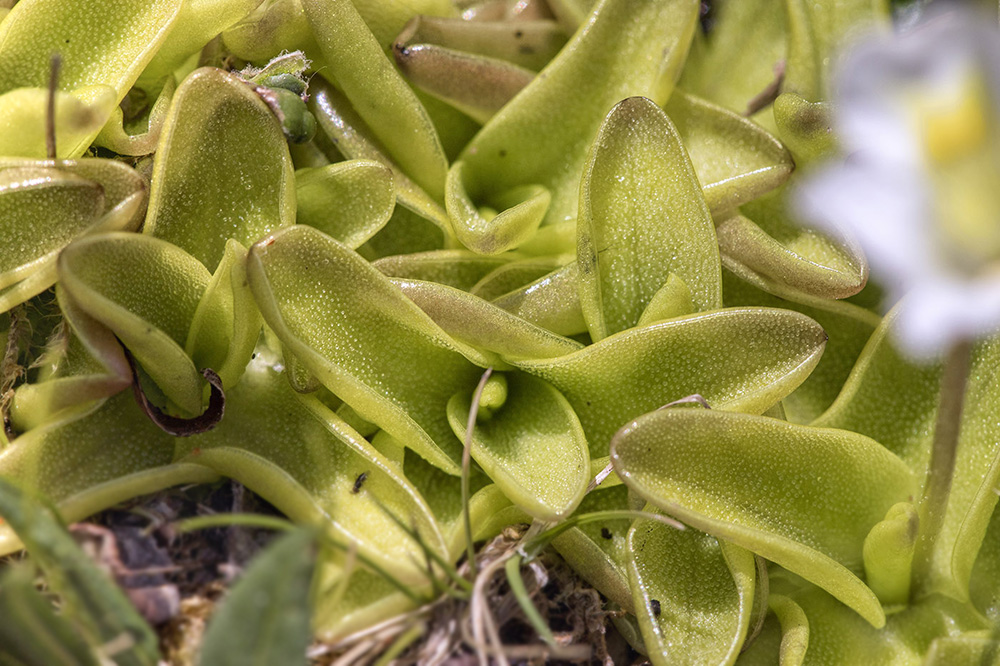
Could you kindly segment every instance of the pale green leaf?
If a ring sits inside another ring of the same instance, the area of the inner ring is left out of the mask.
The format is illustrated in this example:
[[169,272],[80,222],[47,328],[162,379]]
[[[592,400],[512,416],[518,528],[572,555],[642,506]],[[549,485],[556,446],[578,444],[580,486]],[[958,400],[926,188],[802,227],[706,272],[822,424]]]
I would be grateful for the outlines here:
[[[513,503],[537,519],[553,522],[568,517],[581,501],[589,479],[589,453],[586,439],[578,419],[566,399],[548,383],[520,372],[504,375],[508,388],[506,400],[485,418],[481,415],[472,433],[471,452],[474,459]],[[471,403],[471,392],[462,392],[452,397],[448,404],[448,418],[455,435],[464,439]]]
[[617,104],[602,125],[588,159],[581,186],[578,232],[578,256],[580,301],[591,337],[595,341],[636,325],[650,301],[673,273],[689,287],[696,311],[717,309],[722,303],[721,271],[713,224],[698,181],[677,132],[667,115],[649,99],[634,96]]
[[267,106],[247,84],[235,76],[214,68],[202,68],[189,75],[177,89],[160,137],[151,185],[149,212],[143,231],[185,249],[213,272],[223,256],[227,239],[232,238],[247,247],[275,229],[295,222],[294,176],[285,138],[277,119]]
[[503,224],[525,225],[520,215],[490,219],[490,211],[502,211],[510,206],[511,193],[525,186],[535,186],[552,197],[539,220],[544,226],[576,218],[580,180],[589,146],[606,114],[619,100],[634,95],[647,96],[657,103],[666,103],[683,62],[696,22],[698,3],[692,0],[637,0],[629,2],[602,2],[566,46],[541,74],[485,125],[452,166],[448,210],[458,234],[470,247],[495,246],[494,238],[516,240],[520,235],[503,230]]
[[677,89],[664,108],[679,133],[704,192],[705,200],[713,213],[718,213],[746,203],[778,187],[788,179],[793,168],[792,157],[780,141],[755,123],[742,116]]
[[457,475],[461,445],[448,426],[444,407],[455,392],[475,385],[481,371],[466,356],[482,361],[477,353],[451,339],[386,277],[355,253],[313,228],[299,225],[281,231],[251,249],[248,268],[250,284],[265,320],[281,340],[326,387],[350,404],[365,419],[376,424],[438,466]]
[[753,600],[755,568],[753,555],[739,547],[724,544],[695,529],[678,530],[657,521],[638,520],[628,533],[628,572],[641,632],[652,663],[656,666],[668,664],[733,664],[741,649],[748,627]]
[[713,408],[761,413],[783,398],[802,382],[819,360],[826,336],[816,323],[799,313],[761,308],[736,308],[693,315],[619,333],[571,354],[556,359],[516,362],[515,366],[549,381],[566,396],[580,418],[588,437],[592,459],[605,456],[613,434],[630,419],[692,394],[701,394]]
[[536,325],[549,330],[558,335],[568,336],[586,332],[587,328],[580,302],[579,291],[579,273],[577,261],[574,261],[545,275],[530,283],[494,299],[494,304]]
[[383,52],[374,36],[349,0],[301,0],[321,53],[332,77],[379,140],[402,170],[433,197],[438,199],[443,193],[447,161],[435,129],[426,111]]
[[465,290],[469,290],[489,273],[507,264],[518,255],[484,256],[464,250],[438,250],[440,251],[419,252],[383,257],[373,262],[373,266],[388,277],[429,281]]
[[60,283],[77,307],[115,333],[169,400],[190,417],[201,413],[204,379],[184,350],[191,322],[211,278],[203,264],[180,248],[152,236],[117,232],[88,236],[77,241],[61,253],[58,264]]
[[506,365],[507,360],[557,357],[579,350],[582,346],[577,342],[550,332],[516,316],[479,297],[449,286],[424,281],[395,279],[394,283],[445,331],[454,338],[467,343],[478,349],[498,355],[494,362],[494,366]]
[[714,410],[668,409],[641,416],[618,431],[612,444],[612,462],[625,484],[653,504],[693,526],[752,551],[821,586],[878,628],[886,618],[874,594],[857,576],[862,567],[862,544],[870,529],[884,517],[891,505],[910,499],[917,483],[902,461],[873,440],[846,431],[799,426],[768,418]]
[[396,196],[392,171],[381,163],[370,160],[351,160],[319,168],[298,170],[295,175],[296,197],[297,201],[296,222],[316,227],[354,250],[378,232],[389,220],[396,203]]

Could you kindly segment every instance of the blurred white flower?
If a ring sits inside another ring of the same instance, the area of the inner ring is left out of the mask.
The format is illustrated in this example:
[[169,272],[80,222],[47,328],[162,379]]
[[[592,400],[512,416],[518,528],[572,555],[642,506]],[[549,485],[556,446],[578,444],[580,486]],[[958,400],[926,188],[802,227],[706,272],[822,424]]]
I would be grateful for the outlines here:
[[924,23],[902,35],[879,37],[858,45],[845,59],[839,72],[835,96],[835,130],[846,158],[816,171],[797,192],[797,204],[803,217],[832,231],[843,229],[860,241],[876,276],[896,299],[907,296],[899,315],[898,335],[905,350],[918,357],[937,356],[957,340],[970,339],[1000,329],[1000,32],[984,18],[954,11]]

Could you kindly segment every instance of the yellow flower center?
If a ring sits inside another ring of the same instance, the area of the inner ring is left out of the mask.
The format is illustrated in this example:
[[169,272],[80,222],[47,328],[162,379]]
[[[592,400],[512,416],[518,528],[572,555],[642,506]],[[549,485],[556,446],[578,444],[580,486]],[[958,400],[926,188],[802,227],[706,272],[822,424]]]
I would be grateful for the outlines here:
[[998,111],[979,72],[969,72],[957,86],[948,90],[924,91],[920,102],[914,105],[931,183],[937,241],[952,267],[966,274],[980,273],[1000,259],[1000,131]]

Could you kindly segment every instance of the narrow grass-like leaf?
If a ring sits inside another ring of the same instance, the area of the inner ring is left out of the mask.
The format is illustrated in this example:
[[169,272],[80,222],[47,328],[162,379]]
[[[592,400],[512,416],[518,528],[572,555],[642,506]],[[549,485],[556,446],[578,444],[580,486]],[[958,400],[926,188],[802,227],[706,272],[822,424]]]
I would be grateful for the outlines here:
[[224,666],[228,665],[307,664],[305,651],[311,638],[309,603],[309,591],[313,570],[312,545],[316,536],[311,529],[302,528],[280,537],[257,556],[212,617],[202,643],[199,664]]
[[34,568],[27,564],[16,564],[6,569],[0,580],[0,616],[4,617],[4,622],[0,624],[0,661],[5,661],[3,655],[14,658],[16,663],[25,666],[99,666],[94,653],[78,633],[75,627],[63,616],[56,613],[52,603],[36,589]]
[[68,615],[81,625],[84,634],[92,645],[102,646],[113,641],[124,643],[127,647],[108,657],[119,666],[155,665],[159,658],[156,635],[141,617],[121,590],[83,553],[43,499],[24,490],[4,477],[0,477],[0,513],[24,543],[30,555],[46,575],[50,587],[61,595]]

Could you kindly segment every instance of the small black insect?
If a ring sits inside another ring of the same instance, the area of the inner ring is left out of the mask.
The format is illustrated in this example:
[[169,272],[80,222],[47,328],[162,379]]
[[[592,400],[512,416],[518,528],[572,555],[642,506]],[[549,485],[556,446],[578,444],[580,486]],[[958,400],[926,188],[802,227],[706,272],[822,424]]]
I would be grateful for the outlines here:
[[610,539],[612,538],[612,534],[610,530],[606,527],[602,527],[601,530],[601,534],[602,538],[606,539]]
[[659,600],[655,599],[650,599],[650,606],[654,616],[659,616],[661,612],[661,604]]
[[352,490],[352,494],[356,494],[360,491],[368,476],[368,472],[366,471],[358,475],[354,483]]

